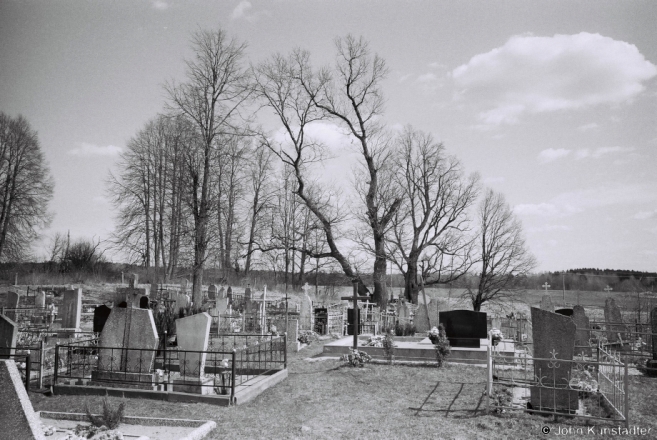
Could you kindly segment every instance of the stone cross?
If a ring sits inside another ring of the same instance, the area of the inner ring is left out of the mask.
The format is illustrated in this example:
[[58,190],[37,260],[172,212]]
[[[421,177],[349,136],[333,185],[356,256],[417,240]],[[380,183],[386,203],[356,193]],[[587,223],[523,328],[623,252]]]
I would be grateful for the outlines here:
[[[341,297],[341,300],[353,301],[354,317],[353,347],[354,350],[356,350],[358,346],[358,332],[359,322],[358,315],[358,306],[357,304],[358,300],[366,300],[370,297],[366,296],[358,296],[358,285],[359,281],[356,277],[352,280],[353,286],[353,296]],[[308,285],[307,282],[304,286],[304,290]]]
[[613,290],[610,286],[607,285],[604,289],[606,292],[607,293],[608,293]]
[[551,287],[546,281],[543,286],[542,284],[542,286],[545,290],[547,293],[548,288]]
[[302,289],[304,290],[305,295],[308,295],[308,291],[310,290],[310,287],[307,282],[303,285]]
[[140,300],[142,296],[150,296],[150,285],[146,288],[138,288],[138,274],[133,274],[129,280],[129,287],[125,288],[117,288],[117,300],[115,304],[125,301],[128,308],[140,308]]

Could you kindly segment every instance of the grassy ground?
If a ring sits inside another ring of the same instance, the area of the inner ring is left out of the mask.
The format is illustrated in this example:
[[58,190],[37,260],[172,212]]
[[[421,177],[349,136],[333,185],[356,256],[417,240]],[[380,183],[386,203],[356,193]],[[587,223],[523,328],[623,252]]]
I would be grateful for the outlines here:
[[[449,365],[441,369],[377,364],[367,364],[365,368],[344,367],[338,360],[309,361],[305,359],[320,352],[321,344],[314,344],[299,353],[290,355],[288,379],[263,393],[251,402],[239,407],[219,407],[203,404],[184,404],[135,399],[127,399],[127,415],[201,419],[216,420],[217,428],[207,437],[212,439],[291,438],[332,439],[339,438],[396,439],[517,439],[550,437],[541,433],[541,428],[547,424],[554,432],[559,428],[580,428],[587,432],[585,421],[576,419],[552,421],[543,417],[524,414],[486,414],[486,399],[481,395],[484,389],[485,369],[459,365]],[[643,438],[654,438],[657,434],[657,403],[653,398],[657,393],[657,379],[636,376],[631,378],[630,387],[631,424],[650,429],[653,434]],[[94,408],[100,405],[98,397],[57,396],[49,397],[37,394],[30,394],[35,410],[82,412],[86,401]],[[591,436],[574,434],[568,438],[591,438]],[[619,436],[597,436],[594,438],[615,438]],[[613,427],[608,422],[595,426]],[[113,404],[118,404],[119,398],[112,398]]]

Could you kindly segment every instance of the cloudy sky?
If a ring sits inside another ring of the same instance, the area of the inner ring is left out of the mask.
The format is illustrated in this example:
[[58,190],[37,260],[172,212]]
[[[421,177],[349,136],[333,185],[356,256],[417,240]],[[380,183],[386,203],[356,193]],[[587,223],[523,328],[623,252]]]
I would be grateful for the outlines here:
[[316,66],[333,61],[333,38],[351,33],[365,37],[391,70],[383,85],[386,101],[385,120],[394,127],[409,124],[431,133],[461,159],[468,171],[480,173],[485,184],[504,194],[523,223],[528,245],[539,261],[538,271],[585,267],[657,271],[657,31],[657,1],[463,1],[210,1],[194,0],[66,1],[0,0],[0,111],[13,115],[23,114],[37,131],[56,184],[52,210],[56,214],[48,234],[70,230],[72,237],[107,238],[113,227],[113,212],[107,201],[104,180],[130,137],[163,108],[165,96],[162,86],[166,81],[184,79],[184,57],[191,57],[189,42],[192,31],[222,27],[231,35],[248,43],[248,59],[255,63],[276,52],[286,53],[296,47],[308,49]]

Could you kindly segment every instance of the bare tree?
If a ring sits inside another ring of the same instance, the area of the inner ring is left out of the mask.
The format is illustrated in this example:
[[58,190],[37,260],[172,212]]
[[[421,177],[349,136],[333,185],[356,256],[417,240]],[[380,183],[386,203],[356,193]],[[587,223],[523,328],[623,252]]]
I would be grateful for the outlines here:
[[434,141],[431,135],[414,129],[409,126],[397,137],[397,154],[391,162],[395,164],[390,177],[402,191],[402,205],[393,218],[388,238],[389,256],[404,276],[405,286],[404,294],[408,300],[417,303],[418,273],[420,268],[425,285],[454,281],[464,275],[472,267],[473,260],[470,252],[473,240],[470,235],[469,209],[475,203],[479,187],[479,177],[475,174],[466,177],[461,164],[455,157],[446,155],[443,145]]
[[53,195],[53,181],[41,150],[36,132],[32,129],[26,119],[20,116],[14,119],[4,113],[0,113],[0,261],[18,261],[26,257],[30,252],[30,245],[38,236],[38,230],[47,227],[52,217],[47,210],[47,206]]
[[478,214],[479,225],[477,253],[478,261],[481,265],[481,272],[473,279],[467,281],[465,293],[470,300],[475,311],[479,311],[482,305],[487,302],[498,301],[519,293],[522,289],[523,280],[536,265],[536,260],[527,249],[522,233],[522,226],[520,222],[513,214],[503,195],[488,189],[480,206]]
[[241,65],[246,45],[229,39],[223,30],[211,31],[198,31],[193,35],[192,46],[195,55],[193,59],[187,62],[187,82],[180,84],[170,84],[166,86],[170,101],[171,110],[183,114],[195,124],[200,137],[200,152],[196,166],[191,171],[191,202],[194,227],[193,298],[194,303],[200,304],[202,297],[203,268],[206,260],[209,241],[208,228],[211,212],[211,166],[214,154],[221,154],[224,147],[222,143],[225,135],[234,135],[238,130],[240,108],[248,97],[251,90],[247,81],[248,73]]
[[[322,161],[324,154],[323,145],[309,138],[306,131],[309,124],[324,118],[325,112],[315,104],[316,93],[324,88],[326,77],[322,75],[315,75],[309,64],[309,53],[296,49],[288,58],[278,54],[254,69],[257,94],[261,99],[265,106],[273,110],[283,126],[284,140],[278,140],[271,137],[262,136],[262,141],[280,160],[284,165],[290,167],[296,181],[295,193],[316,218],[323,230],[328,250],[324,252],[316,253],[309,249],[304,250],[311,258],[334,258],[344,273],[351,278],[360,278],[353,268],[347,256],[342,253],[338,246],[337,226],[345,219],[339,212],[339,208],[332,203],[332,193],[328,190],[323,191],[307,177],[308,168],[311,164]],[[361,280],[359,290],[363,295],[367,290]]]
[[386,161],[389,146],[379,118],[382,114],[384,101],[379,83],[386,77],[388,71],[384,60],[376,54],[372,55],[368,44],[362,37],[358,39],[349,34],[346,38],[337,38],[335,42],[337,53],[336,64],[333,71],[327,68],[321,69],[315,82],[311,75],[299,75],[299,79],[312,103],[329,117],[344,127],[357,144],[363,159],[367,177],[361,191],[363,195],[366,208],[366,218],[373,242],[371,249],[374,255],[373,280],[374,286],[373,301],[379,303],[387,298],[385,280],[387,261],[385,242],[385,236],[391,220],[401,203],[401,198],[381,197],[379,173]]

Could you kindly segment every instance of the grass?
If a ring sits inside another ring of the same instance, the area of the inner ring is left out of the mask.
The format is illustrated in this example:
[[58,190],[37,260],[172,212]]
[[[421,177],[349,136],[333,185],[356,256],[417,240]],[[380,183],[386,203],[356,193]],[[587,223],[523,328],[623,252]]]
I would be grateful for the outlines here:
[[[540,431],[542,425],[584,427],[586,422],[580,419],[560,419],[555,424],[548,418],[520,413],[496,415],[485,413],[486,400],[482,395],[486,369],[453,364],[438,368],[379,364],[368,364],[363,368],[345,367],[341,361],[329,360],[311,362],[305,359],[320,352],[322,345],[315,343],[301,352],[290,355],[288,379],[263,393],[251,402],[239,407],[219,407],[203,404],[185,404],[136,399],[126,399],[125,415],[202,419],[215,420],[218,426],[207,438],[211,439],[292,438],[330,439],[341,438],[393,439],[463,439],[546,438]],[[632,376],[630,384],[631,424],[657,432],[657,421],[653,418],[657,411],[657,380],[640,376]],[[86,404],[96,402],[99,397],[61,396],[48,397],[34,393],[30,395],[36,410],[83,412]],[[124,400],[110,397],[110,402],[115,406]]]

